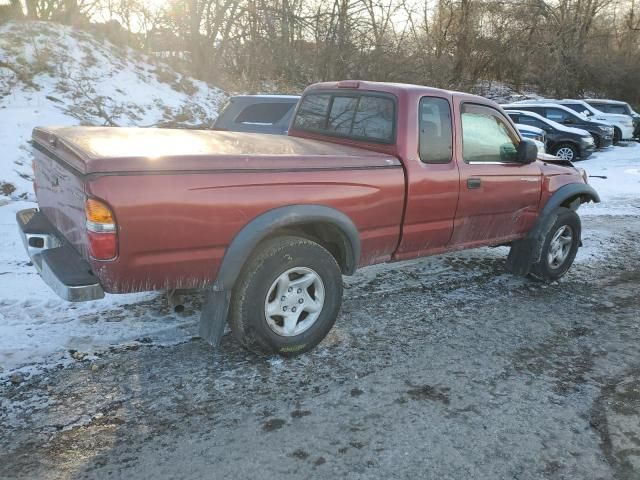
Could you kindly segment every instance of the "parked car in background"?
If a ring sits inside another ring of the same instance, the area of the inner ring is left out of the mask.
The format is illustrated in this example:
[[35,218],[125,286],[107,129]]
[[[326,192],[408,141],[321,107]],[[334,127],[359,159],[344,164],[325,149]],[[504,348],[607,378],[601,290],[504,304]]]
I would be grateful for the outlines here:
[[616,114],[606,113],[596,108],[582,100],[566,99],[561,100],[552,100],[557,103],[573,110],[583,115],[589,119],[609,124],[614,127],[614,134],[613,141],[616,143],[622,140],[632,140],[634,131],[633,120],[627,114]]
[[297,103],[300,97],[293,95],[240,95],[230,97],[228,103],[219,115],[214,125],[213,130],[274,134],[286,134]]
[[634,125],[634,138],[640,138],[640,114],[633,109],[629,103],[621,101],[604,99],[584,99],[585,102],[603,112],[614,114],[622,114],[630,116],[632,118]]
[[597,148],[606,148],[613,144],[614,127],[605,123],[593,121],[567,107],[554,103],[544,103],[537,101],[525,101],[509,104],[501,105],[503,109],[514,110],[524,110],[534,112],[548,119],[569,127],[585,130],[590,133],[593,138]]
[[531,140],[535,143],[538,148],[538,153],[546,153],[545,138],[545,133],[542,129],[532,126],[520,124],[514,121],[519,132],[523,137]]
[[145,128],[59,127],[37,128],[33,131],[35,190],[39,207],[16,213],[26,250],[45,282],[66,300],[81,301],[102,298],[106,293],[208,288],[201,318],[200,336],[217,345],[228,320],[234,337],[248,349],[291,356],[310,350],[326,336],[338,316],[343,294],[342,275],[351,275],[360,267],[483,246],[511,245],[506,267],[514,273],[552,282],[567,273],[581,244],[581,225],[577,210],[582,203],[600,200],[596,191],[587,182],[586,172],[561,159],[538,161],[537,147],[518,133],[511,120],[497,104],[482,97],[420,86],[357,81],[314,84],[305,90],[286,136],[236,132]]
[[515,123],[539,128],[545,131],[545,137],[547,152],[569,161],[583,160],[589,157],[593,152],[595,148],[594,140],[588,131],[563,125],[545,118],[538,114],[530,111],[522,110],[513,110],[509,109],[505,111]]

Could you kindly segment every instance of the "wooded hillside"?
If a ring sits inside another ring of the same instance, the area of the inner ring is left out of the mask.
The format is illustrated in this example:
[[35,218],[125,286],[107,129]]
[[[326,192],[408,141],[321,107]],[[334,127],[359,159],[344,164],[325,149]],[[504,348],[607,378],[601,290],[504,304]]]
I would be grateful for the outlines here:
[[550,96],[573,97],[585,94],[606,96],[640,103],[640,22],[636,0],[436,0],[424,2],[405,0],[197,0],[174,1],[146,0],[25,0],[7,0],[11,3],[2,7],[1,18],[26,16],[31,18],[74,24],[101,31],[114,41],[179,59],[192,75],[235,91],[267,90],[296,91],[306,84],[321,80],[355,78],[416,83],[466,90],[473,89],[480,80],[501,81],[517,87],[528,86]]

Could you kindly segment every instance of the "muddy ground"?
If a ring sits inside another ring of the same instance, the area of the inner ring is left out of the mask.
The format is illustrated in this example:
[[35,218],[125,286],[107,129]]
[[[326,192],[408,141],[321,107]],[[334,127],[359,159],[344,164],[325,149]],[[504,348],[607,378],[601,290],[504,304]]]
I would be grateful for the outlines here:
[[[192,479],[203,478],[343,478],[521,479],[640,479],[640,217],[585,217],[585,251],[572,270],[558,285],[546,285],[504,274],[505,249],[484,249],[365,270],[346,281],[345,300],[340,318],[328,338],[314,352],[292,360],[258,357],[242,350],[228,335],[217,352],[198,339],[165,348],[146,341],[100,353],[98,360],[78,360],[74,365],[31,376],[17,386],[7,382],[0,387],[0,479],[115,478]],[[193,298],[186,309],[198,308],[201,299]]]

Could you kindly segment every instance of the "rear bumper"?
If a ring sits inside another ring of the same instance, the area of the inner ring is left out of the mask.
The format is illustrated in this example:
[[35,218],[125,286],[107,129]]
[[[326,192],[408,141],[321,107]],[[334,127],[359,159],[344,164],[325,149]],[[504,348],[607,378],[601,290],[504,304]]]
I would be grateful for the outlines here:
[[68,301],[77,302],[99,299],[104,297],[104,291],[97,277],[91,273],[91,267],[78,253],[72,246],[68,244],[56,230],[43,213],[34,208],[17,212],[16,218],[25,248],[34,265],[47,285],[62,298]]

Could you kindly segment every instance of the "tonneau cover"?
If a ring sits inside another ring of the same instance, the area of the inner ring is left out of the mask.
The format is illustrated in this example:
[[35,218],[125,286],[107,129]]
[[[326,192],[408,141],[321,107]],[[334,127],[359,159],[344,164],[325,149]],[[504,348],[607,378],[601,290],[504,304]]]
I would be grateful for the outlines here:
[[33,139],[38,146],[84,175],[106,173],[181,171],[244,170],[279,169],[283,170],[353,168],[374,168],[400,166],[399,161],[395,157],[363,149],[326,142],[293,137],[249,133],[147,128],[90,127],[36,127],[33,132]]

